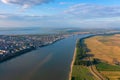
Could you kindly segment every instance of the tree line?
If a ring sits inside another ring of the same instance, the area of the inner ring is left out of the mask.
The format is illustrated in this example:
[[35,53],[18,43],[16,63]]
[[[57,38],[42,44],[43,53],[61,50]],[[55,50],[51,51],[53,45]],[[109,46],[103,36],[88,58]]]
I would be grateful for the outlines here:
[[86,53],[86,47],[84,43],[84,39],[79,39],[78,41],[77,39],[76,48],[76,58],[74,64],[75,65],[85,65],[89,63],[89,61],[84,61],[83,58],[85,58],[87,56]]

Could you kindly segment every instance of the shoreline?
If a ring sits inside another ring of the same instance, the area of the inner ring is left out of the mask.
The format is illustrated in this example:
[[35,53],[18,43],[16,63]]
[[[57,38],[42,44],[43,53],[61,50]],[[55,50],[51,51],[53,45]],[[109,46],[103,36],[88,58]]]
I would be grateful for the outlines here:
[[75,44],[75,46],[74,53],[70,67],[69,78],[68,80],[71,80],[72,78],[72,69],[75,61],[76,55],[76,51],[77,49]]
[[[71,80],[72,78],[72,72],[74,64],[76,57],[77,52],[76,54],[76,52],[77,48],[75,44],[75,46],[74,53],[72,61],[70,66],[70,70],[68,80]],[[85,37],[84,37],[80,39],[81,41],[80,42],[85,39],[96,35],[90,35]],[[77,44],[77,39],[76,42]]]
[[32,46],[33,47],[27,48],[29,49],[24,49],[18,52],[12,53],[12,54],[7,56],[0,59],[0,63],[2,63],[14,58],[19,56],[28,52],[30,52],[36,49],[36,48]]

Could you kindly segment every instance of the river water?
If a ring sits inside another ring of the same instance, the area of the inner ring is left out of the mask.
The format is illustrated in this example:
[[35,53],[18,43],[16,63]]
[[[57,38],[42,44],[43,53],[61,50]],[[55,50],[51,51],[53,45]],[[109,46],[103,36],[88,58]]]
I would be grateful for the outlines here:
[[77,35],[75,36],[74,36],[58,41],[55,43],[48,46],[42,47],[22,55],[7,61],[2,63],[0,63],[0,80],[68,80],[69,70],[70,72],[70,66],[72,59],[74,51],[76,40],[76,39],[84,37],[89,35]]

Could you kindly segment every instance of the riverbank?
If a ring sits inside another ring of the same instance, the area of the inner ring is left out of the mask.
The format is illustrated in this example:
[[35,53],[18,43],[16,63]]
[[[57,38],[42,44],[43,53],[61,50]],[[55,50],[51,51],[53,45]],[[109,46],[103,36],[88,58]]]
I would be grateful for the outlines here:
[[13,58],[21,55],[31,51],[36,49],[36,48],[32,46],[32,47],[18,51],[19,52],[12,53],[8,55],[6,55],[0,58],[0,63],[7,61]]
[[58,39],[54,41],[47,44],[45,44],[38,47],[43,47],[48,46],[57,42],[58,41],[63,40],[61,39],[65,39],[66,38],[62,38]]
[[70,67],[69,80],[73,79],[72,78],[72,69],[75,61],[76,55],[76,46],[75,48],[73,57]]

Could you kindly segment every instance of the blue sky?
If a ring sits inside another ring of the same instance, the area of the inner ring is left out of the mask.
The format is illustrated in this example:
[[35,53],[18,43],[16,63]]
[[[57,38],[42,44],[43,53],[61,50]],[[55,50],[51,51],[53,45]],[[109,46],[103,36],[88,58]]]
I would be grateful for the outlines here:
[[63,27],[74,27],[93,28],[102,28],[119,27],[120,25],[120,0],[0,0],[0,27],[12,28],[13,27],[54,27],[58,28]]

